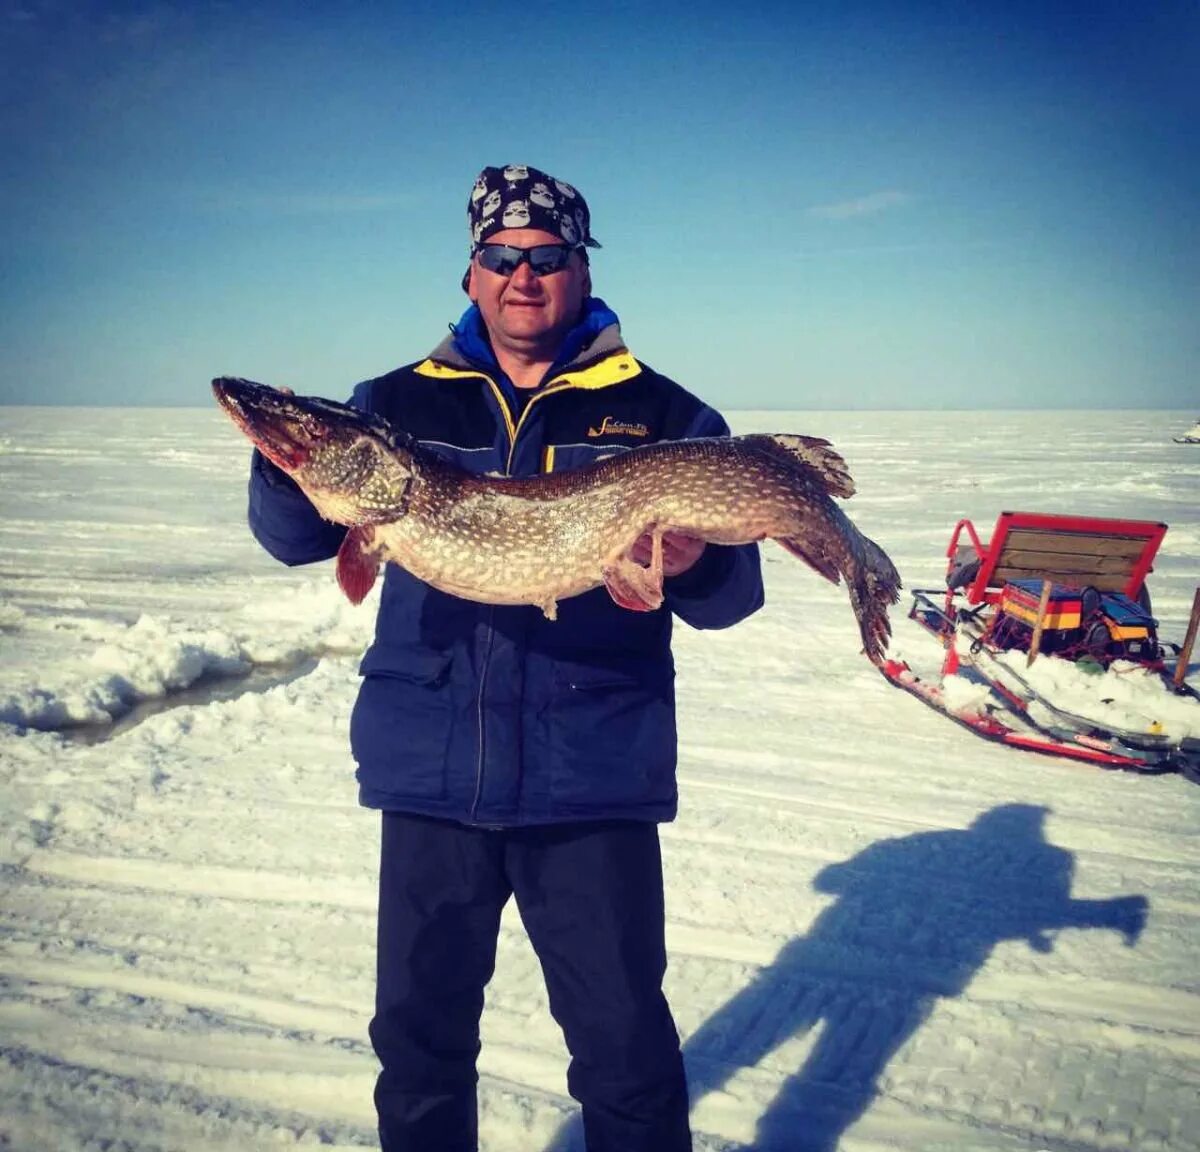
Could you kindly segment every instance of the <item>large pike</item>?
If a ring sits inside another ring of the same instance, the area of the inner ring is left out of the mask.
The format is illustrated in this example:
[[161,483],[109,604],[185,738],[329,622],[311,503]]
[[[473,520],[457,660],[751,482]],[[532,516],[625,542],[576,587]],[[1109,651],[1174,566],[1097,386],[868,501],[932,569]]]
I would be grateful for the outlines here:
[[[381,562],[392,560],[435,588],[482,603],[538,605],[553,620],[557,602],[604,584],[618,604],[636,610],[653,610],[662,604],[662,534],[680,533],[714,543],[736,545],[772,538],[836,585],[844,576],[868,658],[879,663],[891,633],[886,608],[897,601],[901,580],[885,552],[857,529],[831,498],[852,496],[854,487],[843,460],[825,440],[804,436],[763,434],[656,443],[634,448],[577,470],[525,478],[477,476],[457,468],[381,418],[326,399],[297,396],[245,380],[223,377],[212,382],[221,407],[271,462],[290,475],[323,517],[350,528],[336,559],[338,581],[352,602],[360,602],[373,585]],[[629,556],[632,545],[647,532],[653,537],[652,565],[645,569]]]

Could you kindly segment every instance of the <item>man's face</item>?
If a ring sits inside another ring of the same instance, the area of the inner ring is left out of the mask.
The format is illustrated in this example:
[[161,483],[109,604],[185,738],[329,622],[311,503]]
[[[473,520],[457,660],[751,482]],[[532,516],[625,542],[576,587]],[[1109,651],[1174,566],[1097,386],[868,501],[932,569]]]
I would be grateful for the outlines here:
[[[566,334],[578,320],[584,299],[590,292],[589,269],[582,256],[575,252],[564,270],[540,277],[534,274],[527,260],[508,278],[489,271],[472,259],[469,270],[468,295],[479,307],[494,347],[526,355],[530,354],[554,357]],[[487,242],[526,248],[538,245],[562,243],[561,237],[536,229],[503,229],[490,235]]]

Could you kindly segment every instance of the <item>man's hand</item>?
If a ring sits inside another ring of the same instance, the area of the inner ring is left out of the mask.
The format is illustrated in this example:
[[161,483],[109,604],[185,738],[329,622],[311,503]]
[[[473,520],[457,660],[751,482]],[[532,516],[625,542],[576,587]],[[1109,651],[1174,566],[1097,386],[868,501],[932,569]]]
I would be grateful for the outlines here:
[[1131,947],[1136,944],[1145,927],[1148,913],[1149,903],[1145,897],[1140,895],[1116,898],[1111,902],[1116,913],[1114,926],[1122,932],[1125,946]]
[[[663,576],[669,577],[678,575],[688,570],[698,561],[706,546],[705,541],[681,534],[665,532],[662,538],[663,554]],[[652,561],[652,536],[648,533],[640,537],[630,550],[629,556],[642,567],[650,568]]]

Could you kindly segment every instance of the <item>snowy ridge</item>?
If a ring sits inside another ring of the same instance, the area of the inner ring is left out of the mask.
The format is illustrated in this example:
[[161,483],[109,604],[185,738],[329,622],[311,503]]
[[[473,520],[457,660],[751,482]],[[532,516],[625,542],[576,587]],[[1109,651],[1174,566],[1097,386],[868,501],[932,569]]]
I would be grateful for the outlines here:
[[[375,609],[340,600],[330,565],[288,572],[260,554],[244,529],[244,449],[203,413],[155,413],[151,427],[132,435],[136,414],[115,415],[107,452],[77,450],[67,413],[16,413],[6,432],[5,492],[22,492],[21,508],[0,515],[0,798],[0,1146],[23,1151],[373,1148],[371,1010],[378,817],[357,807],[346,729]],[[662,831],[668,892],[669,988],[693,1085],[695,1148],[707,1152],[1200,1150],[1200,904],[1196,845],[1200,788],[1175,776],[1143,778],[986,745],[890,687],[862,657],[844,590],[829,587],[773,545],[766,547],[767,609],[729,633],[678,635],[682,816]],[[1123,443],[1104,414],[1024,415],[776,414],[736,417],[735,428],[827,435],[847,458],[859,489],[848,510],[892,555],[910,587],[935,583],[952,523],[967,514],[984,530],[1003,506],[1160,518],[1171,525],[1151,586],[1164,638],[1180,638],[1199,574],[1200,480],[1159,444],[1177,420],[1168,413],[1122,414]],[[581,1149],[561,1037],[548,1011],[539,966],[510,907],[485,1012],[480,1094],[483,1152]],[[937,645],[895,612],[895,651],[927,668]],[[1050,505],[1091,468],[1101,448],[1112,485]],[[1097,699],[1141,709],[1151,689],[1124,675]],[[84,524],[64,495],[89,484],[113,496]],[[109,739],[78,740],[73,726],[98,720]],[[104,433],[106,413],[88,412],[89,428]]]
[[46,730],[109,724],[142,703],[178,694],[198,682],[244,677],[255,668],[274,669],[281,678],[290,668],[333,651],[360,652],[365,645],[367,618],[354,610],[325,579],[287,592],[281,599],[258,602],[229,619],[223,627],[197,627],[170,617],[143,615],[130,623],[80,615],[48,620],[25,613],[17,604],[0,605],[0,627],[12,636],[25,631],[34,642],[39,632],[72,634],[84,656],[77,664],[61,667],[54,676],[42,675],[37,683],[23,685],[0,696],[0,723]]

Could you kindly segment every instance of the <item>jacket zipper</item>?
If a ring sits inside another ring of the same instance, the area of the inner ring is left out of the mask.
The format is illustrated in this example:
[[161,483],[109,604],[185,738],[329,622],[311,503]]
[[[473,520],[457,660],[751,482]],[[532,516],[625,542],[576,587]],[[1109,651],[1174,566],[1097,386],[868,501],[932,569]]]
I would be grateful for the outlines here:
[[511,475],[516,446],[521,429],[532,406],[540,399],[552,390],[564,390],[560,378],[555,378],[545,385],[529,399],[525,406],[512,427],[512,431],[509,450],[506,463],[506,475]]
[[[477,734],[477,763],[476,788],[470,811],[470,820],[475,823],[482,798],[487,747],[485,713],[486,688],[495,634],[494,624],[495,606],[489,606],[487,627],[487,639],[480,670],[476,710]],[[512,420],[506,399],[496,382],[489,375],[481,374],[491,389],[499,406],[509,438],[510,445],[505,466],[505,475],[510,474],[513,454],[516,441],[517,424]]]
[[[470,814],[471,821],[475,823],[482,796],[486,751],[485,698],[490,659],[494,645],[494,626],[495,606],[489,608],[487,641],[481,666],[477,702],[477,716],[478,746],[476,788]],[[514,422],[510,415],[507,401],[498,385],[490,376],[481,373],[482,377],[490,386],[500,407],[510,439],[510,444],[505,466],[505,475],[511,475],[513,459],[520,430],[531,407],[540,397],[560,382],[557,378],[549,382],[542,391],[531,397],[524,409]]]
[[481,666],[477,702],[477,728],[478,734],[477,777],[475,793],[471,808],[470,817],[473,823],[476,819],[478,809],[482,796],[484,770],[486,751],[486,731],[484,711],[487,680],[494,640],[494,623],[495,607],[491,605],[489,609],[487,629],[487,641]]

